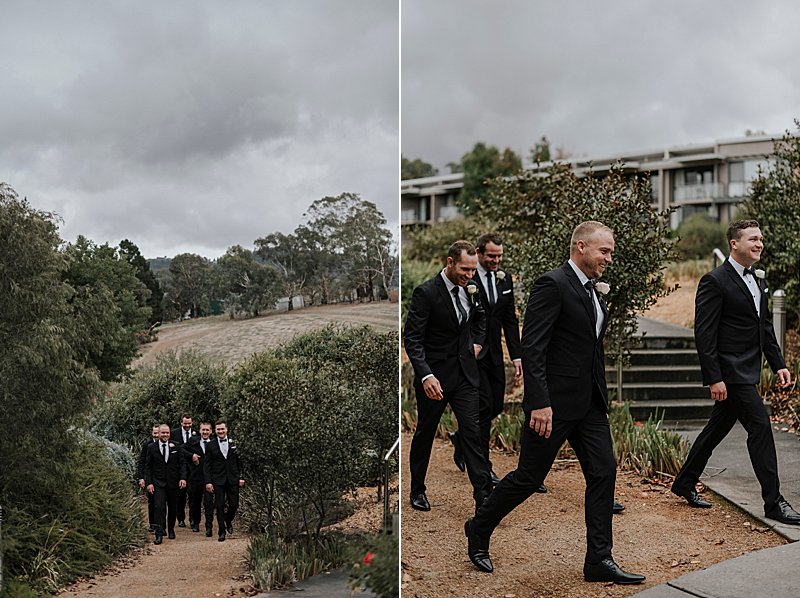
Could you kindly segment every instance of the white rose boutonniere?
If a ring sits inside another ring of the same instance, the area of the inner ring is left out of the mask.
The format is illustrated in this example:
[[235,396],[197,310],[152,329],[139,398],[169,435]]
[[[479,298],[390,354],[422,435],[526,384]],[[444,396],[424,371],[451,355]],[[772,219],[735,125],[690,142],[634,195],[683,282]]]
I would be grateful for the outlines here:
[[610,290],[610,286],[608,283],[602,282],[598,282],[595,286],[596,291],[601,294],[604,295],[608,294]]
[[173,448],[175,447],[174,443],[170,442],[169,444],[169,448]]
[[496,277],[498,282],[500,282],[504,280],[506,276],[506,274],[504,271],[498,270],[496,273]]
[[473,305],[476,303],[478,290],[477,286],[473,283],[468,283],[465,288],[467,294],[470,301]]
[[762,280],[765,279],[765,271],[762,269],[756,269],[755,268],[754,273],[757,278]]

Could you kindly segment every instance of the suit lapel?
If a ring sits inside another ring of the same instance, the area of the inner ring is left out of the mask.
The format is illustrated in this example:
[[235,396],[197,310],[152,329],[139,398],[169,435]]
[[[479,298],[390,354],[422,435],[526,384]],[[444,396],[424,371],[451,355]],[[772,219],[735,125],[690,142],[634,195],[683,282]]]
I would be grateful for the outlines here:
[[[589,294],[580,282],[577,276],[568,262],[563,267],[570,283],[585,308],[590,324],[596,320],[596,314]],[[593,329],[592,334],[596,336],[596,331]]]
[[494,308],[490,303],[488,299],[488,290],[478,270],[476,272],[472,280],[478,287],[482,305],[487,314],[492,312]]
[[727,259],[723,265],[723,268],[734,283],[744,295],[751,310],[752,315],[758,319],[759,319],[759,315],[756,309],[751,292],[742,278]]
[[435,284],[439,290],[442,300],[447,307],[454,325],[458,328],[460,326],[454,303],[453,297],[448,291],[446,285],[440,274],[435,277]]

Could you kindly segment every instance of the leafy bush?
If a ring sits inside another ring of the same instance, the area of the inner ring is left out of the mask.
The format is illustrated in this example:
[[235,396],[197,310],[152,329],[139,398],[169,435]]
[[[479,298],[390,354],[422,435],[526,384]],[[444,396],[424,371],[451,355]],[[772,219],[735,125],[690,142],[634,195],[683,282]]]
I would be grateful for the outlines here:
[[453,242],[463,239],[474,243],[479,236],[485,231],[486,226],[482,221],[475,218],[466,218],[462,217],[434,224],[430,226],[416,228],[407,232],[403,244],[403,278],[406,274],[406,260],[413,260],[427,263],[434,262],[440,271],[445,266],[447,251]]
[[436,275],[444,266],[437,261],[433,260],[427,261],[423,261],[411,259],[404,259],[402,265],[401,292],[401,319],[405,321],[414,288]]
[[695,213],[684,220],[678,227],[676,231],[679,238],[677,249],[682,260],[703,259],[709,260],[714,249],[718,248],[728,255],[728,245],[726,237],[726,226],[712,220],[708,214],[702,213]]
[[61,446],[62,452],[57,468],[45,478],[37,479],[36,497],[29,497],[25,503],[9,501],[7,496],[0,497],[6,506],[3,534],[3,552],[5,575],[38,591],[51,592],[80,576],[95,572],[135,546],[142,544],[145,536],[139,503],[128,479],[110,460],[104,444],[93,438],[74,432],[71,440]]
[[[759,222],[765,241],[760,264],[767,272],[767,280],[771,288],[786,290],[786,307],[790,327],[796,327],[800,319],[800,234],[800,179],[797,175],[800,164],[800,137],[787,132],[781,140],[775,143],[775,161],[772,167],[760,173],[752,183],[750,196],[740,205],[737,218],[754,218]],[[800,133],[800,120],[795,120],[795,125]]]
[[91,416],[91,429],[106,438],[131,447],[138,451],[142,443],[150,438],[151,426],[161,423],[177,426],[181,414],[186,411],[197,421],[208,421],[212,423],[220,416],[219,401],[225,389],[225,366],[210,363],[204,356],[192,351],[186,351],[177,356],[173,353],[160,354],[152,366],[139,368],[129,381],[118,385],[97,404]]
[[365,543],[363,551],[359,554],[360,559],[352,566],[350,587],[361,589],[368,588],[380,598],[392,598],[399,595],[399,578],[398,574],[399,544],[398,539],[394,534],[386,533],[380,533],[368,538]]

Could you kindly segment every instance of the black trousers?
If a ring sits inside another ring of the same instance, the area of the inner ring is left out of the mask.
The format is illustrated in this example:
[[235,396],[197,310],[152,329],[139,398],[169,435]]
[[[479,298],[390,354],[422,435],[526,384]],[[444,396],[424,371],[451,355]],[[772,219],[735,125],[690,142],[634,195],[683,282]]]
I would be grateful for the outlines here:
[[464,380],[460,386],[450,391],[445,391],[443,399],[438,401],[430,399],[426,396],[421,384],[415,384],[418,418],[417,427],[412,439],[409,458],[411,477],[411,496],[425,492],[426,488],[425,482],[433,442],[440,420],[445,408],[449,403],[457,418],[467,472],[473,488],[473,497],[479,505],[492,490],[487,462],[480,448],[478,415],[479,409],[479,400],[478,389]]
[[190,481],[188,489],[189,511],[189,517],[196,527],[200,525],[202,513],[201,508],[205,515],[205,528],[210,530],[213,526],[214,508],[214,494],[205,491],[205,484],[203,478],[198,481]]
[[780,496],[777,460],[772,427],[761,398],[754,385],[732,385],[727,385],[728,398],[724,401],[716,401],[708,422],[693,444],[685,462],[673,484],[673,489],[680,494],[693,489],[711,456],[713,451],[727,435],[738,419],[747,432],[747,447],[753,468],[761,488],[765,509],[773,507]]
[[585,498],[585,520],[587,531],[587,549],[585,558],[587,563],[595,563],[612,554],[612,512],[616,474],[616,467],[607,415],[598,399],[581,420],[566,420],[554,419],[551,437],[547,439],[537,434],[526,424],[522,434],[518,468],[504,477],[475,516],[473,525],[475,531],[487,540],[502,519],[534,493],[538,486],[543,483],[563,443],[568,440],[580,463],[586,483]]
[[178,487],[169,487],[155,486],[153,497],[155,524],[163,535],[168,530],[173,532],[175,528]]
[[185,521],[186,508],[187,500],[187,489],[179,489],[177,496],[177,521]]
[[478,360],[480,377],[479,398],[479,415],[480,447],[491,471],[492,467],[490,459],[489,446],[492,420],[503,412],[505,389],[505,369],[502,363],[498,366],[487,359]]
[[214,491],[213,495],[215,504],[218,526],[218,533],[225,531],[225,524],[231,524],[239,507],[239,487],[237,482],[236,484],[214,485]]

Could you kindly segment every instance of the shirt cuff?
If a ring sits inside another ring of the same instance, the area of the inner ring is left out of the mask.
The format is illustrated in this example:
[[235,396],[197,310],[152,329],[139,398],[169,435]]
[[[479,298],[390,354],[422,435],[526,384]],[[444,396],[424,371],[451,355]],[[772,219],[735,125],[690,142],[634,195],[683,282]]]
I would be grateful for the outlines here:
[[429,378],[430,378],[434,376],[432,373],[423,377],[421,380],[422,383]]

